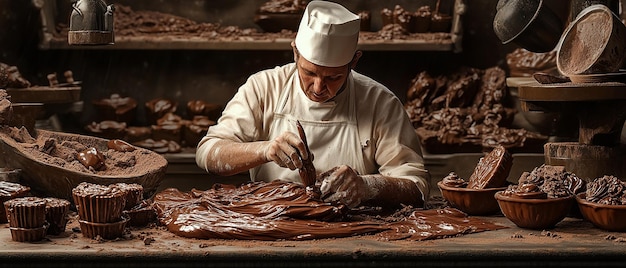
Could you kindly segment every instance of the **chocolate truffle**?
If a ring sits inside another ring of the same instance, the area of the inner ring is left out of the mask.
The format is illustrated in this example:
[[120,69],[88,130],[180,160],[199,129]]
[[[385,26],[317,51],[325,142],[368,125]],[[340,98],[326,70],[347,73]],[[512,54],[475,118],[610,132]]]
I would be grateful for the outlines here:
[[187,114],[190,119],[196,116],[206,116],[213,120],[217,120],[221,113],[221,105],[213,103],[208,102],[203,100],[192,100],[187,103]]
[[422,6],[417,9],[417,10],[413,15],[413,31],[416,33],[424,33],[430,31],[431,15],[432,15],[431,11],[430,6]]
[[102,170],[106,168],[105,163],[105,159],[104,155],[95,148],[91,147],[78,153],[78,158],[79,162],[89,169],[98,170]]
[[93,122],[85,127],[86,130],[94,136],[109,139],[122,139],[126,134],[126,130],[127,124],[123,122],[112,121],[106,120],[108,121],[104,121],[97,123],[98,122]]
[[205,136],[208,131],[209,127],[214,125],[217,123],[205,116],[195,116],[192,121],[188,124],[184,130],[183,137],[184,135],[184,141],[186,146],[195,147],[201,139]]
[[116,151],[125,152],[131,152],[135,150],[136,148],[132,145],[128,143],[125,141],[117,139],[113,139],[115,140],[109,140],[107,143],[107,147]]
[[31,83],[23,77],[16,66],[11,66],[7,64],[0,62],[0,88],[27,88],[31,86]]
[[155,98],[145,103],[147,122],[152,125],[157,124],[157,120],[169,113],[176,113],[178,103],[172,100],[164,98]]
[[131,143],[151,138],[152,136],[152,128],[150,127],[132,126],[130,126],[126,128],[125,132],[125,136],[124,140],[129,142]]
[[107,120],[112,121],[123,122],[127,124],[131,124],[135,118],[135,113],[137,106],[136,100],[130,97],[123,97],[119,94],[113,94],[108,98],[93,100],[92,102],[97,112],[98,117],[98,121],[105,121]]

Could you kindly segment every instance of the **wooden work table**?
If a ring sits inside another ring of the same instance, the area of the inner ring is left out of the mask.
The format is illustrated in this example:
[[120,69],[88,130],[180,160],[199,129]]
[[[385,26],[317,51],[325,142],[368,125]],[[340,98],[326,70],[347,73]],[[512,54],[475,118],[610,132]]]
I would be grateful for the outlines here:
[[518,228],[503,216],[483,217],[484,218],[509,228],[448,238],[423,241],[381,241],[374,235],[345,238],[298,241],[241,241],[212,239],[208,240],[191,239],[179,237],[158,226],[134,229],[122,239],[100,241],[84,238],[81,233],[71,231],[77,224],[75,220],[70,222],[65,233],[59,236],[47,236],[44,241],[33,243],[13,242],[7,223],[0,231],[0,266],[15,267],[177,267],[258,267],[283,267],[287,266],[310,267],[336,267],[340,266],[371,267],[406,267],[474,266],[481,267],[538,266],[587,267],[600,266],[605,267],[622,266],[626,260],[626,234],[602,231],[582,219],[567,218],[551,230],[530,230]]

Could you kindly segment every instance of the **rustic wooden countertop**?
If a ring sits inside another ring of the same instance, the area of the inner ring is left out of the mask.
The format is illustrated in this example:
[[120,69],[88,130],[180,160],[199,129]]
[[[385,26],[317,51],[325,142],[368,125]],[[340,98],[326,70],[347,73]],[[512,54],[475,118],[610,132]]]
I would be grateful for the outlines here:
[[121,239],[100,241],[86,238],[71,228],[78,227],[75,217],[68,224],[66,232],[58,236],[47,236],[43,241],[30,243],[13,241],[7,223],[0,227],[0,266],[15,267],[66,267],[70,265],[74,267],[171,267],[175,266],[194,267],[274,267],[278,266],[321,267],[351,266],[364,267],[405,267],[477,266],[481,267],[498,266],[547,266],[551,265],[567,267],[623,266],[626,256],[626,234],[602,231],[582,219],[567,218],[551,230],[531,230],[518,228],[503,216],[480,217],[510,228],[448,238],[423,241],[380,241],[375,235],[346,238],[300,241],[245,241],[212,239],[208,240],[191,239],[179,237],[158,226],[131,229]]

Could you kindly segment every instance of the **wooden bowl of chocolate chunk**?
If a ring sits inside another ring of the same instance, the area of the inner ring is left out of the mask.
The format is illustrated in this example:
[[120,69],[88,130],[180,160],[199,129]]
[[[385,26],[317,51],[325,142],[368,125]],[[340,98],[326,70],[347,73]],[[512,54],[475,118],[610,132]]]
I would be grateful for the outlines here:
[[448,201],[452,207],[456,208],[470,215],[492,215],[500,213],[500,208],[494,196],[496,192],[501,191],[506,189],[506,187],[491,188],[483,189],[478,189],[463,187],[458,187],[447,185],[441,180],[437,185],[441,192],[444,199]]
[[614,176],[607,175],[596,179],[588,183],[588,187],[586,193],[579,193],[576,197],[577,204],[584,219],[590,222],[597,228],[609,231],[622,232],[626,231],[626,195],[623,190],[626,185],[626,183]]
[[509,190],[497,192],[495,195],[502,212],[509,220],[519,227],[527,229],[540,230],[552,228],[566,217],[575,201],[573,195],[558,197],[549,197],[544,193],[538,191],[536,196],[525,193],[521,195],[517,194],[512,194]]
[[31,136],[27,129],[5,126],[0,126],[0,152],[3,156],[7,166],[22,170],[21,182],[31,187],[33,191],[44,194],[48,196],[72,200],[71,190],[82,182],[107,185],[114,183],[135,183],[143,186],[145,198],[151,197],[156,191],[165,175],[168,162],[164,157],[150,150],[131,145],[121,140],[109,140],[96,137],[37,129],[35,135]]

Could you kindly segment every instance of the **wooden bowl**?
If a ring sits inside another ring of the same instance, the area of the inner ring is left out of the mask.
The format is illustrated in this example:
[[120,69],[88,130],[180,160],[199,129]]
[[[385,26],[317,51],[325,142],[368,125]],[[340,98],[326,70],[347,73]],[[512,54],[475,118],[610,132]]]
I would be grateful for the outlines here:
[[577,204],[584,219],[590,222],[598,228],[609,231],[622,232],[626,231],[626,205],[613,205],[601,204],[585,200],[586,193],[581,193],[576,196]]
[[[0,149],[7,166],[21,170],[21,182],[29,187],[34,191],[47,196],[60,198],[72,201],[72,189],[82,182],[106,185],[114,183],[136,183],[143,186],[145,198],[151,197],[156,191],[164,177],[168,162],[163,156],[150,150],[138,147],[135,149],[142,153],[136,159],[135,167],[126,169],[123,174],[103,175],[80,171],[43,161],[26,149],[24,144],[17,141],[4,131],[0,131]],[[77,142],[87,146],[94,147],[100,151],[106,151],[108,140],[90,136],[57,132],[38,129],[36,139],[55,139],[59,145],[65,141]]]
[[573,75],[612,73],[618,72],[620,67],[623,65],[626,54],[626,27],[621,21],[607,6],[598,4],[590,6],[584,9],[567,28],[561,37],[559,42],[556,62],[558,70],[564,75],[568,76]]
[[507,187],[481,189],[477,189],[445,186],[441,180],[437,184],[445,200],[449,202],[451,206],[460,210],[469,215],[491,215],[500,213],[500,209],[494,195],[496,192],[505,190]]
[[526,199],[510,196],[503,195],[503,192],[496,192],[495,197],[503,214],[512,222],[520,228],[539,230],[548,229],[553,227],[566,217],[574,203],[574,196],[558,198],[536,199]]

